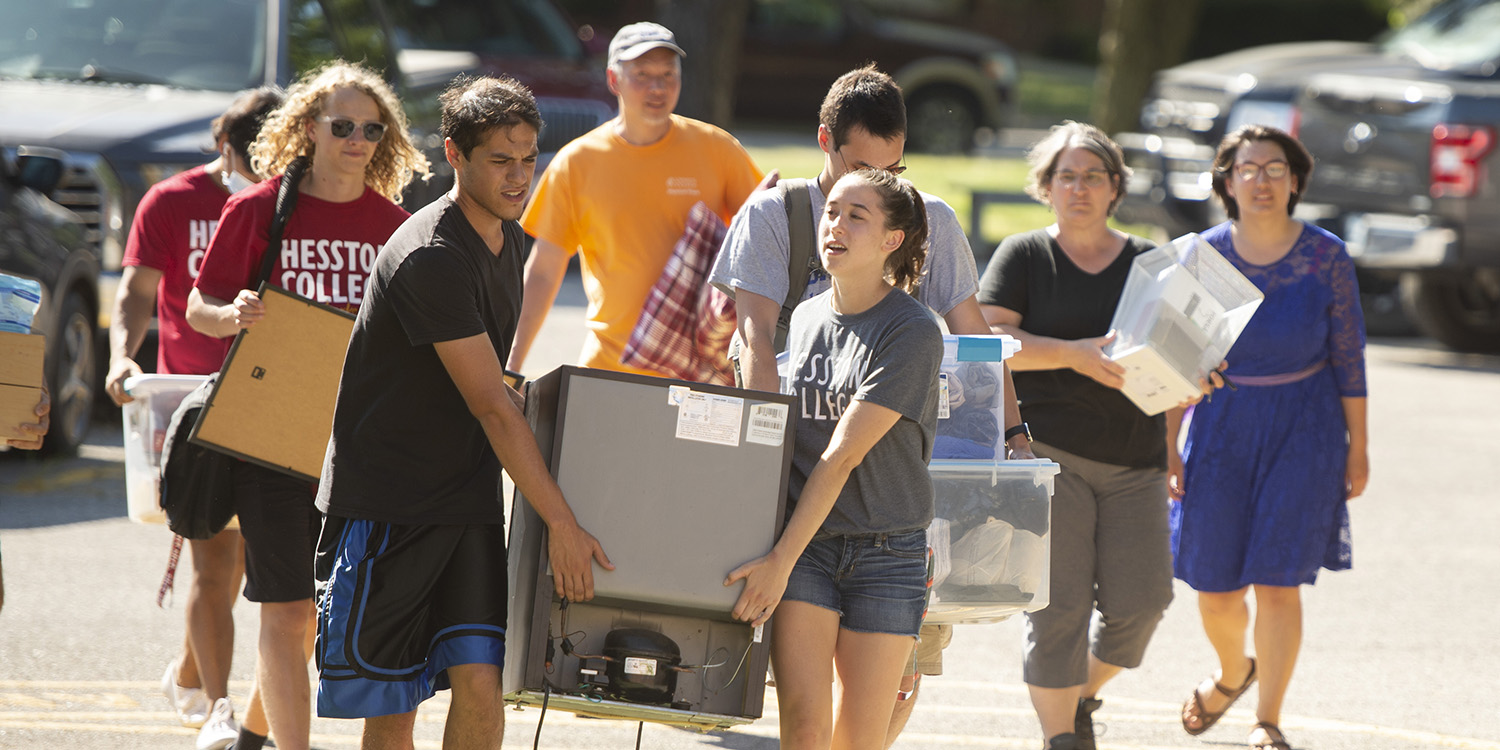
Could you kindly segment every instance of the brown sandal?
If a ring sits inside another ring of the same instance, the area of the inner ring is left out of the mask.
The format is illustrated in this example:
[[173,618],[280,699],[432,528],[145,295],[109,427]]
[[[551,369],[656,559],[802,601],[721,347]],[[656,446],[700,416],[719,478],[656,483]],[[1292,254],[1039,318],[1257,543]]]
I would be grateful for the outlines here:
[[1254,750],[1293,750],[1291,745],[1287,741],[1277,725],[1267,722],[1258,722],[1252,728],[1251,733],[1256,729],[1261,729],[1266,735],[1267,739],[1258,743],[1252,743],[1248,746]]
[[[1255,659],[1251,657],[1249,673],[1243,683],[1237,688],[1231,688],[1215,681],[1213,688],[1229,700],[1220,711],[1214,712],[1207,711],[1199,691],[1199,687],[1195,687],[1192,693],[1183,706],[1181,714],[1182,727],[1190,736],[1202,735],[1218,722],[1227,711],[1256,681],[1257,667]],[[1198,719],[1198,726],[1194,727],[1189,724],[1191,718]]]

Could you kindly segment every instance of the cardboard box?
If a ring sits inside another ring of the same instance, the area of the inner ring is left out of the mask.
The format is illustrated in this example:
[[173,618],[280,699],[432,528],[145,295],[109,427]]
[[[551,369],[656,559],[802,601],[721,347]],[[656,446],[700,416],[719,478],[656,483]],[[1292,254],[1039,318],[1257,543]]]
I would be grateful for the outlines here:
[[1198,234],[1190,233],[1134,258],[1111,325],[1117,337],[1104,352],[1126,368],[1124,393],[1147,415],[1158,414],[1200,394],[1197,383],[1220,364],[1264,298],[1262,292]]
[[334,408],[344,360],[355,318],[346,312],[302,298],[280,288],[266,285],[259,291],[267,310],[265,319],[237,335],[214,389],[190,440],[261,465],[315,482],[319,477],[331,433]]
[[30,434],[22,433],[18,428],[19,424],[36,423],[35,408],[39,401],[44,380],[44,370],[46,339],[42,335],[0,332],[0,440],[12,438],[29,438]]

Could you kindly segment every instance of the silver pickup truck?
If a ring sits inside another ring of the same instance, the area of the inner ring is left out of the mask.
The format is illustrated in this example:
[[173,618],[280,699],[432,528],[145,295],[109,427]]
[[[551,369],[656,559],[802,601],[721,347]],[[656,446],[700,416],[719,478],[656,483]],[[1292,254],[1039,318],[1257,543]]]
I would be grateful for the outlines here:
[[1241,124],[1264,123],[1295,133],[1314,155],[1317,166],[1297,214],[1344,237],[1359,269],[1367,308],[1398,299],[1407,316],[1425,333],[1455,350],[1500,352],[1500,157],[1494,153],[1500,120],[1500,0],[1447,0],[1406,26],[1371,44],[1329,43],[1276,45],[1242,51],[1162,71],[1142,111],[1142,131],[1117,136],[1138,176],[1121,210],[1122,219],[1159,224],[1175,235],[1223,221],[1223,212],[1211,198],[1209,166],[1218,139]]

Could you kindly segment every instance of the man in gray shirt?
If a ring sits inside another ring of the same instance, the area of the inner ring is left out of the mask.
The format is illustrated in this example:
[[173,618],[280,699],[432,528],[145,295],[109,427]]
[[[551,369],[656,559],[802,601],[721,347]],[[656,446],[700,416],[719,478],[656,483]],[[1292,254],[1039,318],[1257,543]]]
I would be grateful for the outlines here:
[[[736,215],[708,280],[735,299],[740,343],[739,368],[745,388],[778,392],[775,337],[782,305],[790,288],[791,233],[783,190],[763,190],[752,194]],[[814,233],[828,195],[838,178],[853,169],[874,168],[901,174],[906,134],[906,110],[900,89],[889,76],[870,65],[845,74],[835,81],[821,106],[817,142],[825,155],[822,173],[808,184]],[[953,209],[938,197],[923,193],[930,228],[927,267],[915,297],[940,315],[954,334],[991,334],[977,303],[978,276],[973,254]],[[951,637],[951,626],[924,625],[915,668],[921,674],[941,674],[941,649]],[[913,675],[904,680],[886,743],[894,743],[911,712],[918,678]],[[1034,458],[1024,430],[1005,439],[1011,458]],[[803,300],[830,288],[829,276],[821,269],[810,270]],[[1018,407],[1013,397],[1004,406],[1007,433],[1022,423]],[[1006,393],[1015,394],[1006,370]]]

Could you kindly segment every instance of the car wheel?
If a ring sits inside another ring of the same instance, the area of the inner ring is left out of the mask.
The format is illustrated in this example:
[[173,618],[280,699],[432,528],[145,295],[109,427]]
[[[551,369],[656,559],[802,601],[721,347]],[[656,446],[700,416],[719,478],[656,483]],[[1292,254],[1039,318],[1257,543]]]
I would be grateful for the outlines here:
[[975,132],[980,123],[978,109],[972,98],[966,91],[953,87],[944,86],[924,89],[912,94],[908,108],[908,143],[914,151],[929,153],[966,153],[973,147]]
[[1488,270],[1458,275],[1411,273],[1404,274],[1401,281],[1402,304],[1422,332],[1454,350],[1467,352],[1500,353],[1500,272]]
[[92,308],[80,293],[70,290],[64,299],[57,329],[53,333],[53,341],[49,341],[48,380],[52,401],[49,430],[42,448],[49,453],[73,453],[83,441],[89,426],[96,394],[98,372],[95,352],[96,326]]

